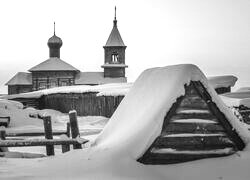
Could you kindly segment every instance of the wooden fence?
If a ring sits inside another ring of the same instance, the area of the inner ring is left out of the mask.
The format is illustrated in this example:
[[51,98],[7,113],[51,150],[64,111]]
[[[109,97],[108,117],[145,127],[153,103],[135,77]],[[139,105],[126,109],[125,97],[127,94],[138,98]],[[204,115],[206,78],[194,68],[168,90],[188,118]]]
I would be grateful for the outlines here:
[[22,103],[27,107],[33,107],[39,109],[52,109],[60,111],[64,113],[66,113],[73,109],[75,109],[78,113],[78,115],[83,116],[100,116],[111,117],[114,112],[124,97],[125,96],[97,96],[97,93],[93,92],[90,92],[86,93],[61,93],[45,95],[39,98],[17,98],[11,99],[18,101]]
[[[55,135],[52,130],[51,117],[47,116],[48,117],[43,117],[44,122],[45,136],[46,139],[31,139],[27,140],[19,139],[14,139],[6,140],[6,136],[10,135],[6,134],[5,130],[1,130],[0,133],[0,148],[7,147],[14,147],[35,146],[46,146],[46,152],[48,156],[54,155],[54,145],[61,145],[62,147],[62,153],[66,152],[70,150],[70,145],[73,145],[73,149],[79,149],[83,148],[81,144],[85,144],[89,141],[85,139],[80,139],[80,135],[78,126],[77,117],[76,111],[72,111],[69,113],[70,121],[67,125],[67,129],[66,133],[68,137],[67,139],[53,139],[53,135]],[[71,132],[72,139],[68,138],[70,137],[70,130]],[[13,138],[13,133],[12,136]]]
[[124,96],[99,96],[95,95],[98,93],[89,92],[91,93],[78,93],[52,94],[44,96],[43,95],[39,101],[43,104],[39,107],[41,107],[45,109],[53,109],[58,110],[64,113],[66,113],[73,109],[75,109],[80,116],[100,116],[111,117],[114,112],[120,103]]

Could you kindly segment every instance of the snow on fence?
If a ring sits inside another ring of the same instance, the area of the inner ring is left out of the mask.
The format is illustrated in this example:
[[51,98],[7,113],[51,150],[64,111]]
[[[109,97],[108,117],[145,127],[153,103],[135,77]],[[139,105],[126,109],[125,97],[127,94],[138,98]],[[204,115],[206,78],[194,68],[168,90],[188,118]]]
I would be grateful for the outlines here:
[[[0,130],[0,151],[5,151],[4,147],[14,147],[35,146],[46,146],[46,150],[47,156],[55,155],[54,150],[54,145],[62,145],[62,153],[66,152],[70,150],[70,145],[73,145],[73,149],[79,149],[83,148],[81,144],[84,144],[88,142],[88,140],[79,138],[80,136],[77,119],[77,115],[76,111],[72,111],[69,113],[70,121],[67,125],[67,130],[66,135],[67,133],[68,138],[65,139],[53,139],[53,134],[52,130],[51,117],[49,116],[43,117],[44,122],[45,136],[46,139],[32,139],[26,140],[20,139],[10,140],[6,140],[6,135],[8,136],[5,131],[6,130]],[[71,132],[72,139],[70,139],[70,130]]]
[[52,109],[57,110],[63,113],[66,113],[73,109],[75,109],[78,113],[78,115],[83,116],[100,116],[111,117],[114,112],[124,97],[124,95],[119,95],[115,96],[111,95],[106,96],[99,96],[97,92],[88,92],[86,93],[60,93],[44,95],[38,98],[17,98],[11,99],[17,101],[18,101],[24,104],[24,106],[29,107],[33,107],[39,109]]
[[72,93],[56,94],[52,94],[46,95],[41,97],[40,101],[42,102],[42,106],[41,104],[42,109],[52,109],[60,111],[64,113],[66,113],[73,109],[75,109],[80,116],[100,116],[111,117],[114,112],[120,103],[124,96],[98,96],[97,93],[91,92],[87,93]]

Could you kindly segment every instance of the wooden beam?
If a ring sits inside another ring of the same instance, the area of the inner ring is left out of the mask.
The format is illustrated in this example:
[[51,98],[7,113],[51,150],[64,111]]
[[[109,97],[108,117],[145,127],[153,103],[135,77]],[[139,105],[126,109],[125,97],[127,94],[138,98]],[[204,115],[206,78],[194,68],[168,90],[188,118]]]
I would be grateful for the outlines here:
[[[34,140],[8,140],[0,141],[0,147],[16,147],[33,146],[39,146],[56,145],[63,145],[80,144],[76,139],[67,139],[69,140],[55,139],[52,140],[48,139],[38,139]],[[87,143],[89,141],[85,139],[83,139],[82,141],[81,139],[81,144],[83,144]]]
[[[50,116],[45,116],[47,117],[43,117],[44,124],[45,138],[48,139],[53,139],[52,127],[51,118]],[[54,155],[55,154],[54,150],[54,146],[52,145],[46,145],[46,151],[48,156]]]
[[218,109],[217,105],[213,102],[211,97],[209,93],[206,90],[206,89],[201,82],[197,81],[191,81],[199,95],[205,100],[208,105],[209,108],[213,114],[217,117],[219,121],[226,130],[227,134],[228,134],[230,139],[234,142],[239,150],[243,150],[245,148],[245,144],[244,142],[235,130],[222,112]]
[[220,125],[219,124],[207,123],[179,123],[171,122],[165,129],[165,133],[184,133],[212,133],[225,132],[224,128]]
[[[22,133],[16,132],[18,133],[14,132],[7,132],[6,135],[6,137],[10,137],[25,136],[45,136],[45,133],[43,132],[26,132]],[[55,136],[61,135],[63,134],[67,134],[67,131],[56,131],[52,133],[54,137]]]
[[[71,131],[72,138],[76,138],[80,136],[78,124],[77,118],[77,114],[76,111],[71,111],[69,114],[70,123]],[[82,149],[82,148],[81,144],[74,144],[73,147],[73,149]]]

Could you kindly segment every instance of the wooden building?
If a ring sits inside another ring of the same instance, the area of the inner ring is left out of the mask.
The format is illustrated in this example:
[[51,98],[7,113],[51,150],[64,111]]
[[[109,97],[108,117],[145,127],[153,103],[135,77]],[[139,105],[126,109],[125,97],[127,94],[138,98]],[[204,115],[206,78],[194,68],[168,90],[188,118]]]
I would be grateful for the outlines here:
[[125,63],[125,52],[126,46],[125,46],[117,27],[116,12],[115,8],[115,18],[113,22],[113,28],[106,43],[104,47],[105,55],[104,61],[104,65],[100,66],[105,70],[102,72],[82,72],[76,68],[61,59],[60,58],[60,49],[63,44],[62,39],[55,34],[55,23],[54,26],[54,35],[49,39],[47,44],[49,48],[49,59],[29,69],[29,72],[19,72],[5,84],[8,86],[8,94],[15,94],[27,92],[34,91],[56,87],[64,86],[81,85],[94,85],[110,83],[116,83],[127,82],[125,73],[125,69],[127,66]]

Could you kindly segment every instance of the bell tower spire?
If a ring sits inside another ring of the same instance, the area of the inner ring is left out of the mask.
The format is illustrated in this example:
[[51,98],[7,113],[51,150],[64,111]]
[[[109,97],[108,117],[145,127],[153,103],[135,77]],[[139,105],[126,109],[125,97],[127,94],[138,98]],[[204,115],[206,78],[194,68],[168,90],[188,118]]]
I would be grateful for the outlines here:
[[54,23],[54,37],[55,35],[55,21]]
[[106,43],[104,47],[105,58],[104,59],[104,65],[100,66],[103,68],[104,68],[104,77],[116,78],[121,77],[125,77],[125,68],[129,67],[125,64],[125,51],[126,47],[122,39],[118,29],[117,26],[116,9],[116,5],[115,7],[115,11],[113,23],[113,28]]
[[118,26],[117,25],[116,12],[116,5],[115,8],[115,14],[114,18],[113,23],[114,26]]

